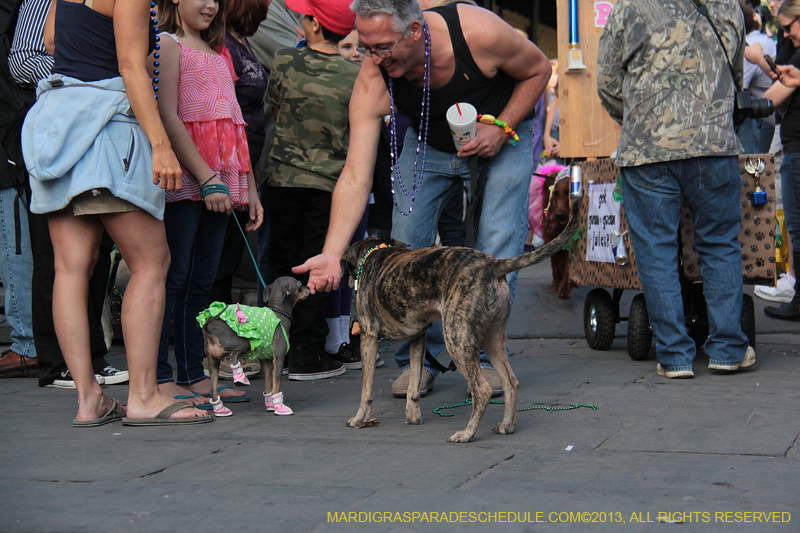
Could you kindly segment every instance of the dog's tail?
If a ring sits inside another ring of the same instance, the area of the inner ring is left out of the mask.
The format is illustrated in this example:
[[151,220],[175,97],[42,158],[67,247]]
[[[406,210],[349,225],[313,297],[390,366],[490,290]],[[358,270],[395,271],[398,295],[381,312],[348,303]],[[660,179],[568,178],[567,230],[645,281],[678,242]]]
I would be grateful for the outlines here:
[[569,221],[564,229],[559,235],[549,242],[534,251],[512,258],[496,260],[495,267],[495,272],[498,277],[538,263],[553,256],[571,241],[573,237],[578,230],[580,223],[578,214],[580,207],[580,199],[576,199],[571,209]]

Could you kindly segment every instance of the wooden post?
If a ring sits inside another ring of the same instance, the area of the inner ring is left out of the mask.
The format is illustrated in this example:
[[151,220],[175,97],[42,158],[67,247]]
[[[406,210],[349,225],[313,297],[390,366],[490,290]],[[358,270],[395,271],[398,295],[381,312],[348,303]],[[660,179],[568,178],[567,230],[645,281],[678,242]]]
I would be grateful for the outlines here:
[[609,157],[617,148],[620,131],[620,126],[610,118],[599,100],[596,81],[598,44],[607,16],[616,0],[578,0],[579,10],[578,16],[580,49],[587,69],[572,73],[565,73],[569,59],[569,16],[568,12],[569,0],[557,0],[559,79],[558,91],[560,110],[560,150],[562,158]]

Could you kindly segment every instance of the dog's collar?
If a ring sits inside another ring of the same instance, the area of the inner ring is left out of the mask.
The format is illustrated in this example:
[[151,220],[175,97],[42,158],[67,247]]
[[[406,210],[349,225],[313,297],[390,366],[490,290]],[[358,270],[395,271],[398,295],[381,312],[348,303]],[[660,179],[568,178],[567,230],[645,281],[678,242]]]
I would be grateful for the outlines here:
[[266,307],[276,313],[283,315],[289,318],[289,320],[292,320],[293,318],[291,314],[284,311],[278,308],[277,308],[270,306]]
[[358,266],[357,270],[354,276],[354,290],[357,291],[358,289],[358,280],[362,273],[365,262],[369,255],[376,250],[385,248],[389,248],[392,246],[383,243],[374,247],[367,251],[361,259]]

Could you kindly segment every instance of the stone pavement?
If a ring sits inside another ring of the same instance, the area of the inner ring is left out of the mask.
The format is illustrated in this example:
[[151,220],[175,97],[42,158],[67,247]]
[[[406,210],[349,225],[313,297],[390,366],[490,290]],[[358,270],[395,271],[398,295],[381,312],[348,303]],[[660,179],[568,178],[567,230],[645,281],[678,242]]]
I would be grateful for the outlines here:
[[[502,437],[490,431],[502,416],[502,406],[490,405],[472,444],[450,444],[444,439],[467,424],[469,407],[453,408],[448,419],[432,413],[433,408],[463,403],[466,390],[461,375],[449,373],[437,379],[434,390],[422,400],[423,425],[404,425],[404,401],[391,397],[390,382],[396,376],[388,353],[386,366],[376,371],[374,412],[383,425],[354,431],[344,422],[355,413],[360,395],[361,371],[318,382],[285,382],[285,396],[296,415],[282,418],[265,413],[261,400],[262,379],[253,380],[250,403],[228,405],[236,415],[205,425],[171,428],[129,428],[117,423],[94,429],[74,429],[69,425],[76,411],[76,392],[38,388],[34,379],[0,379],[0,444],[5,451],[0,476],[0,532],[104,531],[123,532],[323,532],[376,531],[653,532],[800,532],[800,390],[797,373],[800,366],[800,325],[766,320],[757,302],[759,370],[725,377],[708,372],[706,356],[697,356],[694,380],[668,380],[655,374],[655,360],[634,361],[627,357],[623,324],[611,349],[603,352],[590,350],[582,336],[582,308],[586,287],[575,291],[572,301],[562,302],[547,290],[549,265],[541,265],[523,271],[509,328],[513,367],[520,381],[519,408],[592,404],[598,407],[558,411],[528,410],[518,413],[516,433]],[[116,346],[109,360],[118,367],[126,366],[122,346]],[[107,394],[124,400],[128,388],[121,385],[105,387]]]

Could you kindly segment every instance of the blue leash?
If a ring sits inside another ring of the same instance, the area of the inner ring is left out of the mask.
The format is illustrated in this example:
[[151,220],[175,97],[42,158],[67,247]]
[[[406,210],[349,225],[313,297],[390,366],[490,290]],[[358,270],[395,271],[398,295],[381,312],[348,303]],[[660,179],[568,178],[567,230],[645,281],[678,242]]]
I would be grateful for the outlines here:
[[235,213],[230,214],[234,219],[244,239],[247,249],[252,260],[258,277],[262,284],[262,287],[268,287],[264,280],[261,274],[256,260],[247,240],[245,233]]

